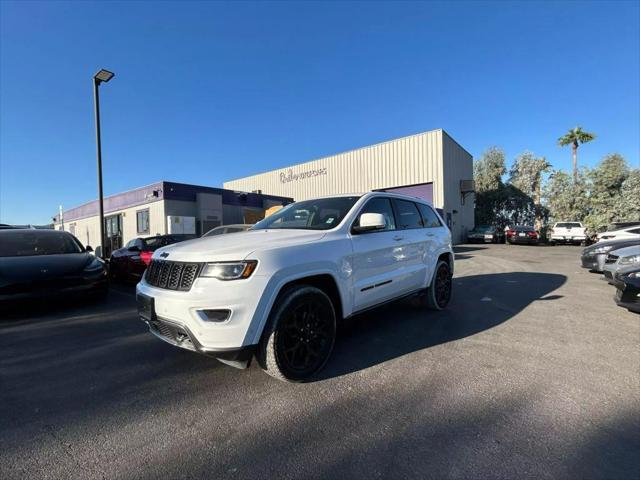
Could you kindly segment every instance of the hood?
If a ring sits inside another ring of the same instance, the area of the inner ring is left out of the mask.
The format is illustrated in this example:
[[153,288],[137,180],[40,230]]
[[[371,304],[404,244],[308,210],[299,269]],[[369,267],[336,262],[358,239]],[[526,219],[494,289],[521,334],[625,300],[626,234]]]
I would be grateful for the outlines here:
[[613,250],[612,250],[608,253],[616,255],[621,258],[624,257],[636,255],[640,255],[640,245],[635,245],[637,246],[630,246]]
[[252,230],[228,234],[224,234],[211,237],[204,237],[160,248],[154,252],[153,259],[163,259],[181,261],[220,261],[243,260],[256,250],[266,250],[291,245],[297,245],[317,241],[325,237],[325,232],[308,230],[280,229],[270,230]]
[[0,257],[0,283],[5,282],[13,282],[36,281],[45,280],[78,274],[96,258],[92,254],[84,253],[26,256],[20,257]]
[[640,245],[640,239],[633,239],[625,238],[623,239],[603,240],[595,243],[585,248],[583,252],[589,252],[601,247],[612,247],[611,250],[618,248],[618,249],[630,246]]

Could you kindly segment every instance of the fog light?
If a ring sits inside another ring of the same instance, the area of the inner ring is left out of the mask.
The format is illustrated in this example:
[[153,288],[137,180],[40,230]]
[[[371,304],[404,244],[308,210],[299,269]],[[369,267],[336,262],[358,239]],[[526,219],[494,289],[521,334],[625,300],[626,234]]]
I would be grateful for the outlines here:
[[230,317],[231,311],[227,309],[215,309],[211,310],[200,310],[199,313],[202,319],[207,321],[220,322],[224,322]]

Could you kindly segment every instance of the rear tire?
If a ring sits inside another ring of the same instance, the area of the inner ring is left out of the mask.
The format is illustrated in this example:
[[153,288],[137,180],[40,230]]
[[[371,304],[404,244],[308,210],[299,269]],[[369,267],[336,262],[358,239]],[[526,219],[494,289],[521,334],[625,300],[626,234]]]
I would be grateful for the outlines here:
[[280,294],[273,307],[261,339],[256,356],[259,363],[265,372],[279,380],[293,382],[303,382],[307,380],[324,366],[329,358],[334,345],[336,333],[336,319],[335,310],[329,297],[321,290],[312,286],[298,285],[290,288]]

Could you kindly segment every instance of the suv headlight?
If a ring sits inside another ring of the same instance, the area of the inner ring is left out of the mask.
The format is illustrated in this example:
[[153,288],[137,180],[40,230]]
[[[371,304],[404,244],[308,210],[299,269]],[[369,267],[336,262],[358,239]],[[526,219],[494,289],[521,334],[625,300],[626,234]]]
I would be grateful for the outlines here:
[[232,280],[249,278],[255,270],[257,264],[257,260],[249,260],[245,261],[219,262],[207,263],[200,274],[201,277],[207,277],[216,278],[220,280]]
[[622,257],[619,261],[620,265],[629,265],[633,264],[640,263],[640,255],[634,255],[630,256]]

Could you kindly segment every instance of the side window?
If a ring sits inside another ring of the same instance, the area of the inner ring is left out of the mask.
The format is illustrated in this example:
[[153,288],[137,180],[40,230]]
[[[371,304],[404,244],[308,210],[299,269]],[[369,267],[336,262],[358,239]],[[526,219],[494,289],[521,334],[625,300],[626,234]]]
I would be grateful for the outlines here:
[[135,242],[135,239],[131,240],[125,245],[125,248],[129,248],[133,246],[134,246]]
[[640,234],[640,228],[636,228],[636,229],[629,230],[630,233],[639,234]]
[[433,228],[442,226],[441,222],[435,213],[432,208],[426,205],[418,203],[417,205],[422,217],[424,228]]
[[388,198],[380,197],[369,200],[360,212],[353,226],[359,226],[359,218],[362,213],[378,213],[383,215],[385,219],[385,226],[384,230],[378,230],[383,231],[395,230],[396,226],[393,211],[390,200]]
[[144,209],[146,210],[141,210],[136,212],[137,218],[137,234],[149,234],[149,209]]
[[414,202],[396,199],[393,199],[393,203],[395,208],[397,221],[399,230],[407,229],[422,228],[422,219]]
[[134,243],[134,246],[138,247],[140,250],[144,250],[145,248],[145,244],[143,240],[141,239],[136,239]]

